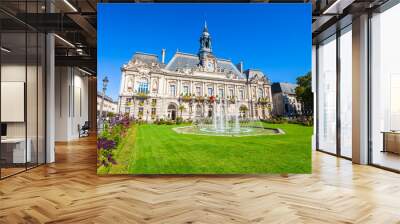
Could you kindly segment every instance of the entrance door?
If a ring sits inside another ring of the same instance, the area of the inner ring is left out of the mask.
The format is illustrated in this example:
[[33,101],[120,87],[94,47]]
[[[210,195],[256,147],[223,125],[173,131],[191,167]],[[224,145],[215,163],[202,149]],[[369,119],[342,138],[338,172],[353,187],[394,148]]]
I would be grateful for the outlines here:
[[173,110],[171,112],[171,119],[174,120],[176,119],[176,112],[177,111]]
[[168,117],[172,120],[176,120],[176,116],[177,106],[174,104],[170,104],[168,107]]

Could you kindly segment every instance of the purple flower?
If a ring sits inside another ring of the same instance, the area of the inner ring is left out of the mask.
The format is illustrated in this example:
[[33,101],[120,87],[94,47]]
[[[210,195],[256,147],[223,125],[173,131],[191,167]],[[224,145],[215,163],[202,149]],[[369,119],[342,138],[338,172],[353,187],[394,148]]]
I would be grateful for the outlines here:
[[108,162],[109,162],[115,165],[116,163],[117,162],[113,159],[111,154],[108,154],[107,157]]
[[109,150],[115,148],[116,144],[113,140],[109,140],[105,138],[99,138],[97,142],[97,148],[100,149]]
[[117,116],[113,118],[110,121],[110,127],[113,127],[117,125],[123,125],[125,127],[129,127],[130,123],[131,120],[130,120],[129,116]]

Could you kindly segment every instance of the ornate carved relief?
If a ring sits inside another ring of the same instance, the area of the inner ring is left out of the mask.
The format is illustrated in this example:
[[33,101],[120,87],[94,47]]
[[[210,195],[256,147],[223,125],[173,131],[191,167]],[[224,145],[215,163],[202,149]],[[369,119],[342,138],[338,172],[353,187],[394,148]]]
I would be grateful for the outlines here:
[[133,92],[134,85],[133,76],[132,77],[131,75],[127,77],[127,79],[126,92]]
[[158,83],[159,83],[158,79],[153,79],[152,84],[152,92],[157,93],[158,91],[158,85],[159,87]]

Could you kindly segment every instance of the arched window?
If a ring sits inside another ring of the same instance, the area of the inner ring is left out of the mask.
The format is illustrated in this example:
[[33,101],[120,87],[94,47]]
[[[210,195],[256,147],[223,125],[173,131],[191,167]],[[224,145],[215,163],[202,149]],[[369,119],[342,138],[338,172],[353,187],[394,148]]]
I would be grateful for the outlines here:
[[147,79],[141,79],[140,81],[139,79],[137,90],[137,92],[142,93],[147,93],[149,92],[149,88],[148,81]]
[[168,110],[176,110],[176,106],[173,104],[169,104],[168,106]]

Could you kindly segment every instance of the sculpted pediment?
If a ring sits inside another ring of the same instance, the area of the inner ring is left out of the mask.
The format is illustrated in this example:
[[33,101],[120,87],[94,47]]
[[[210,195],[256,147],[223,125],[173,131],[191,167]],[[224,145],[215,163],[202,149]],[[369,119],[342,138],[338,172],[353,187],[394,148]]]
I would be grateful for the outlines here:
[[150,71],[151,69],[146,66],[139,66],[141,67],[137,67],[138,72],[144,75],[147,75]]
[[250,79],[250,81],[259,82],[259,83],[262,82],[268,82],[268,81],[264,75],[256,74]]
[[134,61],[136,62],[131,62],[123,67],[123,69],[136,72],[147,75],[148,74],[151,72],[161,72],[161,69],[159,64],[157,63],[152,63],[151,65],[144,63],[140,61]]

